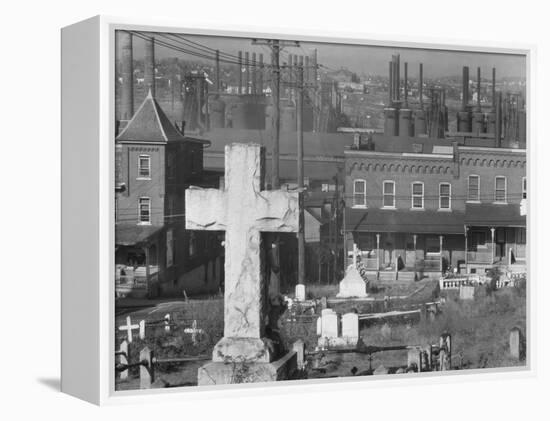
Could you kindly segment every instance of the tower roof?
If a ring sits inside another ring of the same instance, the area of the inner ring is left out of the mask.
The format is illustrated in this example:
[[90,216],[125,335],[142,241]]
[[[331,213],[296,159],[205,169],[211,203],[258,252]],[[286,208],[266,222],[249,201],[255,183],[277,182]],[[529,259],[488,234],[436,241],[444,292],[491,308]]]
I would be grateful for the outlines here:
[[148,94],[130,121],[120,134],[116,138],[117,141],[165,143],[175,141],[185,141],[209,144],[209,142],[204,140],[187,137],[175,128],[152,95],[150,89]]

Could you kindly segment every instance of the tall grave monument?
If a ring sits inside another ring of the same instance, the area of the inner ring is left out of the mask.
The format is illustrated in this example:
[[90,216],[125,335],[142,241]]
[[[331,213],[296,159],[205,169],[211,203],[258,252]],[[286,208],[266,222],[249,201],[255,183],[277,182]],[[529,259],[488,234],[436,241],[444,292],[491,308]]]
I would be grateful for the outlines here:
[[241,382],[255,382],[277,380],[285,373],[284,365],[286,361],[274,361],[273,351],[265,337],[266,289],[262,259],[264,255],[260,232],[297,232],[299,228],[299,193],[278,190],[267,191],[262,189],[264,178],[263,150],[258,144],[233,144],[225,146],[225,186],[224,190],[193,188],[186,189],[186,229],[197,230],[225,231],[224,337],[214,346],[212,360],[198,370],[198,385],[223,384]]

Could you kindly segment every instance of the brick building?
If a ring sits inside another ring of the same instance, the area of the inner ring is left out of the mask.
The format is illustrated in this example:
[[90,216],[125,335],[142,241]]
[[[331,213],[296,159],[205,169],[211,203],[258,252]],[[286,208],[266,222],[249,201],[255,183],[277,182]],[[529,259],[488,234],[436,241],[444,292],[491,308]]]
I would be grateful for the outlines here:
[[462,273],[481,273],[494,265],[504,265],[510,270],[524,271],[526,254],[526,219],[524,210],[526,198],[526,149],[498,148],[468,144],[462,139],[433,139],[425,137],[403,137],[375,135],[370,148],[349,148],[345,151],[346,195],[345,228],[347,257],[351,257],[354,242],[358,248],[363,262],[371,274],[384,279],[412,279],[424,276],[438,276],[447,269],[456,268]]
[[223,258],[220,238],[214,233],[189,232],[184,229],[185,189],[191,185],[207,187],[217,187],[217,179],[203,169],[203,149],[209,145],[208,141],[185,136],[170,122],[150,92],[133,117],[116,138],[116,185],[115,214],[116,276],[117,292],[121,295],[182,295],[184,289],[188,294],[218,291],[223,273]]

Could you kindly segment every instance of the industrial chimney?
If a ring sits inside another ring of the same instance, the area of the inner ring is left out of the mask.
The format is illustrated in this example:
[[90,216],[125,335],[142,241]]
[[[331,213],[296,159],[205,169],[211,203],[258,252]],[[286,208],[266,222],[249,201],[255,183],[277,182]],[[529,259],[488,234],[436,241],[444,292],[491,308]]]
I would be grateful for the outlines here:
[[399,111],[399,135],[408,137],[413,135],[413,131],[412,112],[408,105],[408,64],[406,61],[404,64],[404,101],[402,107]]
[[420,63],[419,68],[419,85],[418,89],[419,95],[419,109],[415,110],[414,132],[415,136],[426,135],[426,114],[424,109],[423,98],[423,65],[424,64]]
[[145,95],[147,95],[150,89],[153,98],[155,98],[155,62],[154,47],[155,43],[154,36],[145,40],[144,65],[144,73]]
[[133,103],[134,103],[133,96],[133,50],[132,33],[125,31],[121,31],[118,33],[121,47],[121,71],[122,83],[121,106],[121,120],[129,121],[132,117],[134,112]]
[[479,66],[477,69],[477,102],[476,106],[475,111],[472,115],[472,133],[479,134],[484,132],[485,119],[482,111],[481,104],[481,70]]
[[487,127],[486,129],[487,133],[495,133],[496,117],[496,70],[494,67],[492,70],[492,97],[491,95],[492,103],[492,108],[491,112],[487,113]]
[[462,106],[461,110],[457,114],[457,132],[471,132],[471,122],[469,104],[468,106],[469,98],[469,67],[465,66],[463,67],[462,84]]

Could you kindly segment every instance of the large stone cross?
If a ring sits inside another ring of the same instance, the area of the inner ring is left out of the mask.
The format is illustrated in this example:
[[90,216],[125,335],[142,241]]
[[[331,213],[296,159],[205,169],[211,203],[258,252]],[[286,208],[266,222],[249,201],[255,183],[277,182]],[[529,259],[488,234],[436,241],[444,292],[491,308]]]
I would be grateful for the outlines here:
[[186,190],[186,230],[202,230],[225,231],[225,281],[224,304],[224,336],[213,349],[213,361],[247,361],[270,362],[272,357],[268,347],[263,340],[265,320],[264,297],[264,280],[262,256],[261,232],[297,232],[299,227],[299,193],[276,190],[268,191],[262,190],[263,176],[263,151],[260,145],[234,143],[225,147],[225,188],[221,190],[192,187]]

